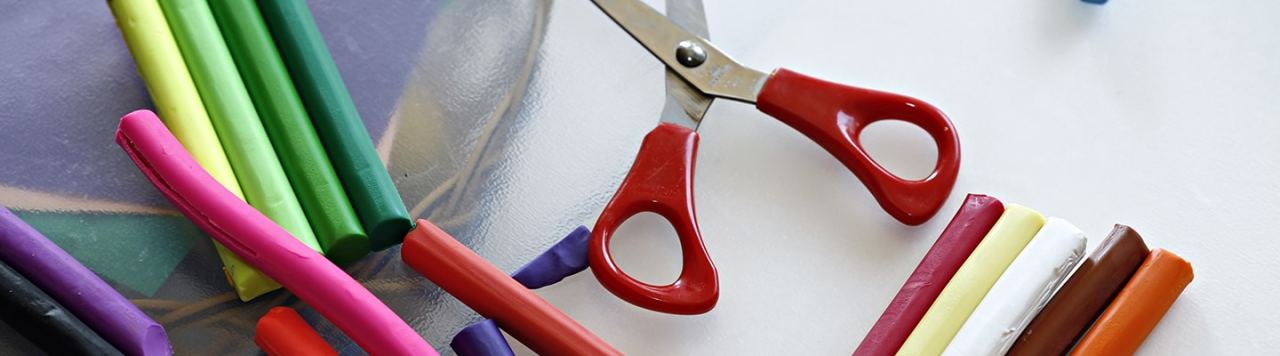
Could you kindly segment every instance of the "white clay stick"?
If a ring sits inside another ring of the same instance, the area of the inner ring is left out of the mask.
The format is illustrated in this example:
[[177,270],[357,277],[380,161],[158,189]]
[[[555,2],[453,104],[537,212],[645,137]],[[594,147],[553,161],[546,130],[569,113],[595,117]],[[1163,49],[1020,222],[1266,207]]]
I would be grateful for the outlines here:
[[1068,222],[1058,218],[1049,218],[1043,227],[1004,272],[944,351],[943,356],[960,355],[1003,355],[1020,335],[1022,331],[1047,303],[1082,258],[1086,244],[1085,234]]

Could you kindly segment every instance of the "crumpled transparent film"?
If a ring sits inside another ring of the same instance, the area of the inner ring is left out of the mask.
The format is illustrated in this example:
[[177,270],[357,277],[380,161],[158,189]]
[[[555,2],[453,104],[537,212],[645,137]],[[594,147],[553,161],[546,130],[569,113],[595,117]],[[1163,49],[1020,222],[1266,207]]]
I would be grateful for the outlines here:
[[[590,4],[527,0],[395,0],[370,3],[329,0],[309,0],[309,4],[366,125],[413,216],[430,219],[503,270],[511,272],[581,224],[589,227],[631,164],[642,137],[657,122],[662,100],[661,65]],[[0,25],[12,34],[2,42],[31,48],[29,52],[0,54],[4,62],[16,64],[4,72],[43,80],[0,94],[7,113],[41,120],[4,120],[0,137],[32,142],[0,159],[15,174],[0,174],[0,197],[16,210],[47,212],[63,230],[84,224],[83,213],[124,221],[86,235],[50,236],[58,242],[89,243],[75,239],[119,240],[146,231],[167,233],[175,243],[138,249],[136,255],[175,256],[149,264],[114,264],[118,270],[94,269],[165,327],[178,354],[251,354],[258,351],[252,340],[256,319],[276,304],[294,307],[343,354],[357,354],[359,349],[331,324],[286,292],[275,292],[242,304],[227,285],[211,242],[184,221],[110,142],[118,115],[151,105],[106,6],[56,1],[23,4],[13,10],[27,20]],[[448,342],[456,332],[480,317],[402,264],[397,247],[374,254],[345,268],[441,351],[449,354]],[[0,353],[27,354],[35,350],[15,333],[0,328]],[[64,60],[39,61],[43,58],[62,58],[80,63],[70,72]],[[44,31],[41,23],[60,24],[65,31]],[[44,41],[60,44],[52,47],[22,45]],[[80,249],[95,259],[102,252]],[[65,92],[96,94],[66,97]]]

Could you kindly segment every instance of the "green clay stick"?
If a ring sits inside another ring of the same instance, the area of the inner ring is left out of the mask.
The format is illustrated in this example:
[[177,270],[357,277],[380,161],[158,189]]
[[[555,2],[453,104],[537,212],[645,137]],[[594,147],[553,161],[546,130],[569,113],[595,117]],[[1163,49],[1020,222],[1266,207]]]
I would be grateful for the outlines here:
[[400,243],[412,226],[412,221],[386,169],[377,155],[373,144],[326,45],[304,0],[260,0],[258,3],[278,46],[328,154],[371,240],[373,249],[380,250]]
[[343,264],[359,259],[369,252],[369,242],[323,148],[264,22],[254,0],[218,0],[208,2],[218,25],[230,48],[231,53],[270,138],[326,256],[337,264]]
[[[210,121],[208,114],[189,73],[162,10],[155,0],[110,0],[109,5],[159,113],[166,125],[192,154],[200,165],[209,172],[219,183],[239,197],[244,196]],[[275,282],[254,270],[222,246],[215,242],[229,282],[243,301],[280,287]]]
[[161,9],[155,0],[112,0],[108,3],[161,119],[203,168],[228,190],[244,198],[213,128]]
[[[194,81],[248,203],[283,228],[300,241],[318,251],[320,247],[295,194],[274,151],[210,10],[205,0],[159,0]],[[225,265],[240,268],[229,268],[227,272],[242,300],[247,301],[279,287],[273,280],[245,264],[219,244],[215,244]]]

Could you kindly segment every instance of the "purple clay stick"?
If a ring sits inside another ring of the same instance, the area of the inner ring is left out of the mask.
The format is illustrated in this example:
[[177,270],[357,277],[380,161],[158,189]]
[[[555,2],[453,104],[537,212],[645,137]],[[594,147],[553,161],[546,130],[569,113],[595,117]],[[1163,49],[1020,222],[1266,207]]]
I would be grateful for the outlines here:
[[587,252],[591,231],[584,226],[580,226],[544,252],[512,274],[513,279],[530,289],[538,289],[558,282],[567,277],[582,271],[588,267]]
[[131,355],[170,355],[172,351],[164,329],[99,277],[6,208],[0,204],[0,258],[56,300],[122,352]]
[[[556,283],[567,277],[583,271],[588,267],[587,250],[591,232],[584,226],[580,226],[564,238],[512,274],[513,279],[530,289],[536,289]],[[495,322],[490,319],[485,319],[468,326],[460,331],[451,341],[450,346],[459,356],[510,356],[515,355]]]
[[514,356],[513,351],[495,322],[491,319],[485,319],[463,328],[452,340],[450,346],[458,356]]

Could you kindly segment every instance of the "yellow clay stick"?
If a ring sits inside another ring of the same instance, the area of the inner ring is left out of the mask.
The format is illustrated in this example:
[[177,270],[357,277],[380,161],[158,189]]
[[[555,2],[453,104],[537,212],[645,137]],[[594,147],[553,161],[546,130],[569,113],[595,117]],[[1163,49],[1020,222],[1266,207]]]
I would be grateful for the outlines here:
[[940,355],[987,293],[1007,268],[1044,224],[1045,220],[1038,212],[1016,204],[1005,204],[1005,211],[948,283],[896,354],[913,356]]
[[[224,151],[217,137],[208,115],[161,8],[156,0],[110,0],[108,3],[160,116],[165,124],[204,169],[228,190],[243,200],[244,196]],[[245,263],[232,253],[215,242],[229,282],[243,301],[277,288],[279,285]]]
[[243,195],[205,109],[160,7],[156,0],[109,0],[109,5],[159,114],[165,124],[204,169],[226,188],[243,199]]

